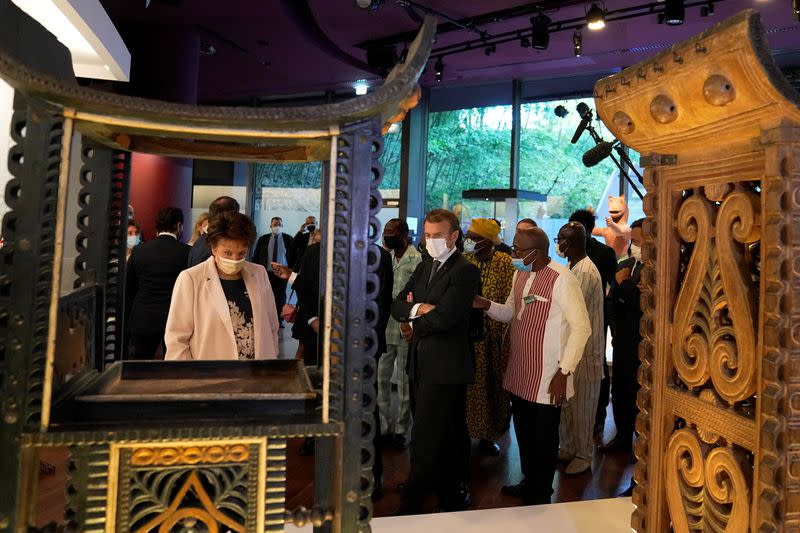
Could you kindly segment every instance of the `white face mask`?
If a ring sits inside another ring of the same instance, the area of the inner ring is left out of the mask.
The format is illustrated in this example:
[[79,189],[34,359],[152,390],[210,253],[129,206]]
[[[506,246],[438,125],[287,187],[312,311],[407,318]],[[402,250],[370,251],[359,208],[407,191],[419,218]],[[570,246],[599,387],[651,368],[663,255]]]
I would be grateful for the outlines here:
[[465,239],[463,244],[464,248],[465,253],[474,253],[476,249],[476,242],[471,239]]
[[273,234],[276,235],[280,235],[282,232],[282,226],[273,226],[271,229]]
[[560,245],[555,246],[555,250],[558,256],[562,258],[566,258],[567,257],[565,253],[562,250]]
[[446,240],[445,238],[433,238],[429,239],[426,239],[426,248],[430,256],[435,260],[441,260],[446,256],[449,251]]
[[631,244],[630,249],[630,254],[637,262],[641,262],[642,261],[641,252],[641,248],[635,244]]
[[233,275],[237,274],[241,271],[243,266],[245,262],[244,258],[240,260],[233,260],[221,257],[215,257],[216,263],[218,267],[221,272],[227,275]]

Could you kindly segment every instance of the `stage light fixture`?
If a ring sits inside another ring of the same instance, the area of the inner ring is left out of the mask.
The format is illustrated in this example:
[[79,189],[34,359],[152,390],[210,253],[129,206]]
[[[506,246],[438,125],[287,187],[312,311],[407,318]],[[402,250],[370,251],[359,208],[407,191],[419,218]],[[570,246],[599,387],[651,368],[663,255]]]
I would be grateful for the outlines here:
[[593,3],[587,13],[586,17],[587,25],[590,30],[597,30],[601,29],[605,27],[605,14],[604,10],[597,5],[597,3]]
[[700,13],[701,17],[706,17],[713,16],[715,12],[714,2],[710,2],[705,6],[701,6]]
[[562,105],[558,105],[554,110],[554,114],[558,117],[560,118],[564,118],[569,112],[567,108],[566,107]]
[[684,0],[666,0],[664,6],[665,23],[668,25],[680,25],[684,23],[685,13]]
[[434,67],[435,69],[435,78],[437,83],[441,82],[443,77],[444,65],[442,57],[438,57]]
[[378,9],[382,5],[383,0],[355,0],[356,6],[362,9],[368,9],[374,11]]
[[488,56],[493,55],[496,51],[496,46],[495,44],[491,44],[486,46],[485,51],[485,55]]
[[574,53],[575,57],[580,57],[582,54],[582,35],[580,29],[575,29],[572,37]]
[[800,0],[792,0],[792,11],[795,17],[799,22],[800,20]]
[[362,79],[356,81],[353,86],[356,95],[366,95],[369,87],[367,80]]
[[551,19],[542,13],[530,18],[531,27],[532,25],[531,41],[532,47],[536,49],[543,50],[548,49],[550,37],[549,32],[549,26]]

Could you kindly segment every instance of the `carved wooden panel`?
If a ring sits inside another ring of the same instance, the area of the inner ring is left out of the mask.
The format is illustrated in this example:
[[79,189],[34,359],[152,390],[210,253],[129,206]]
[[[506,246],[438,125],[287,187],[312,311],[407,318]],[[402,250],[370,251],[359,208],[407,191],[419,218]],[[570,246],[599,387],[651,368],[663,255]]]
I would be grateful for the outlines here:
[[800,527],[800,327],[800,251],[800,97],[786,84],[768,53],[758,13],[747,10],[662,54],[597,83],[595,93],[599,115],[618,138],[644,155],[646,187],[642,287],[642,332],[638,430],[634,526],[636,531],[799,531]]

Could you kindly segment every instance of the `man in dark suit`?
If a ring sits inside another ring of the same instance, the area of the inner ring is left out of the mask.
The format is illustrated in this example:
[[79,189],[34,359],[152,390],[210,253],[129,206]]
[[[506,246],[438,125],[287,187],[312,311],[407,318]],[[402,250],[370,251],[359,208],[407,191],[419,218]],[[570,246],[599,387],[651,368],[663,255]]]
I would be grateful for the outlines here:
[[436,491],[439,498],[439,508],[444,511],[464,510],[470,505],[469,492],[464,483],[468,476],[470,444],[466,423],[466,387],[474,379],[474,359],[469,333],[472,299],[482,290],[479,270],[462,256],[455,247],[459,234],[459,223],[454,213],[437,208],[427,214],[424,223],[425,242],[430,257],[418,265],[407,284],[392,303],[392,315],[399,323],[410,323],[412,329],[409,353],[408,368],[411,384],[411,401],[414,423],[411,447],[411,471],[398,514],[416,514],[421,512],[425,493]]
[[619,264],[612,292],[616,322],[616,331],[613,342],[612,405],[617,433],[611,441],[601,448],[601,451],[631,451],[637,411],[636,398],[639,387],[637,376],[640,363],[638,355],[638,348],[642,338],[639,328],[642,315],[639,286],[643,264],[641,259],[642,231],[643,219],[638,219],[631,224],[631,236],[630,257]]
[[260,237],[256,244],[253,256],[253,262],[264,266],[267,270],[270,283],[275,299],[276,306],[279,318],[286,299],[286,293],[287,281],[275,275],[272,263],[278,263],[282,265],[295,265],[295,253],[293,239],[287,234],[283,233],[283,220],[279,217],[272,217],[271,222],[271,232]]
[[311,236],[317,228],[316,217],[312,216],[308,216],[305,221],[300,230],[294,237],[294,263],[290,263],[289,265],[295,272],[299,271],[306,250],[310,245],[310,238]]
[[[188,263],[188,267],[196,266],[211,257],[211,253],[210,248],[206,240],[206,234],[202,233],[192,246],[189,254]],[[231,211],[239,211],[240,207],[238,201],[231,197],[227,196],[221,196],[211,203],[208,210],[209,216],[209,221],[222,212]]]
[[[570,222],[576,221],[583,225],[587,235],[586,254],[594,264],[601,275],[603,292],[606,296],[604,311],[604,325],[606,334],[610,326],[614,334],[614,307],[610,297],[609,290],[613,282],[617,269],[617,261],[616,252],[610,247],[592,237],[592,231],[595,226],[595,216],[590,210],[577,210],[569,218]],[[595,433],[602,432],[605,422],[607,409],[609,401],[610,382],[608,365],[604,357],[603,365],[604,376],[601,382],[599,401],[595,419]]]
[[183,230],[183,212],[177,207],[167,207],[158,212],[156,223],[157,238],[135,247],[127,263],[125,296],[127,328],[130,336],[130,357],[137,359],[155,359],[162,345],[173,288],[179,273],[186,268],[190,247],[179,241]]

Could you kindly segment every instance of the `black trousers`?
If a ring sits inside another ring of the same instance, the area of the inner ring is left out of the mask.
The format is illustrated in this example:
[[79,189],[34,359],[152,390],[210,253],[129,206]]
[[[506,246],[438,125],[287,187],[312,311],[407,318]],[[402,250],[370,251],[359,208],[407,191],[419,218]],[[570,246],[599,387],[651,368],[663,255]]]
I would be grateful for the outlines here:
[[637,377],[628,373],[624,374],[614,372],[612,379],[612,406],[616,428],[616,438],[621,440],[624,443],[632,443],[632,440],[635,428],[635,420],[638,413],[638,408],[636,404],[636,397],[639,389],[639,385]]
[[521,468],[524,476],[524,499],[527,504],[550,504],[553,491],[552,486],[556,469],[559,441],[559,427],[561,415],[561,407],[530,402],[512,394],[512,414],[519,448]]
[[274,295],[279,321],[281,321],[280,317],[282,309],[286,301],[286,290],[288,281],[275,276],[272,272],[268,272],[269,281]]
[[461,485],[468,476],[471,445],[466,424],[466,384],[425,384],[414,378],[411,385],[411,406],[414,422],[410,448],[411,472],[403,500],[403,507],[420,512],[425,495],[431,492],[438,493],[440,506],[456,503]]
[[128,359],[139,360],[146,360],[163,359],[163,349],[161,357],[156,357],[156,354],[163,343],[164,335],[164,331],[156,333],[130,333],[130,349]]

